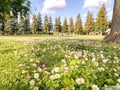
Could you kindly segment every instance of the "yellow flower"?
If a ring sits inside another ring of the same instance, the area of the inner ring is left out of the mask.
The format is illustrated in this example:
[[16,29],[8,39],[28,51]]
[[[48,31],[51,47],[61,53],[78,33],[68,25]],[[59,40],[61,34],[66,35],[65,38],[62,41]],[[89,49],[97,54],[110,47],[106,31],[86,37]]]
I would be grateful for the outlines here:
[[78,85],[83,84],[84,84],[85,80],[82,78],[78,78],[75,80]]

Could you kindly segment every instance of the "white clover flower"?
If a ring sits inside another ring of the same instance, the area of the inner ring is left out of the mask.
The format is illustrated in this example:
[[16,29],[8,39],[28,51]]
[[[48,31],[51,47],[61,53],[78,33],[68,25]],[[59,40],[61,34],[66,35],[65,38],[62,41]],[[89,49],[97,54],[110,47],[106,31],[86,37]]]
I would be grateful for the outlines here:
[[62,59],[61,61],[62,63],[66,63],[65,59]]
[[29,83],[31,84],[29,85],[34,85],[35,83],[34,79],[33,81],[32,79]]
[[99,87],[96,85],[92,85],[92,90],[99,90]]
[[99,65],[98,62],[94,62],[94,65],[97,66]]
[[60,68],[58,67],[53,68],[54,71],[58,73],[59,71],[60,73]]
[[82,78],[78,78],[75,80],[78,85],[86,83],[84,82],[86,81]]
[[117,81],[120,83],[120,77]]
[[39,74],[37,73],[35,73],[34,76],[35,79],[38,79],[39,78]]
[[104,63],[108,62],[108,59],[103,59],[102,62]]
[[42,72],[42,70],[39,66],[38,68],[38,71],[41,72]]
[[56,79],[60,78],[60,74],[56,74],[54,75],[55,79]]
[[114,73],[118,78],[119,74],[117,73]]
[[35,59],[30,59],[30,62],[33,62],[34,60]]
[[54,75],[51,75],[50,78],[52,80],[56,79],[55,78]]
[[99,71],[104,71],[104,68],[98,68]]
[[39,87],[34,87],[33,90],[39,90]]
[[68,72],[69,70],[68,66],[67,68],[66,66],[64,69],[64,72]]
[[34,63],[33,62],[32,66],[35,67],[38,65]]
[[22,74],[25,74],[27,71],[26,70],[22,70]]

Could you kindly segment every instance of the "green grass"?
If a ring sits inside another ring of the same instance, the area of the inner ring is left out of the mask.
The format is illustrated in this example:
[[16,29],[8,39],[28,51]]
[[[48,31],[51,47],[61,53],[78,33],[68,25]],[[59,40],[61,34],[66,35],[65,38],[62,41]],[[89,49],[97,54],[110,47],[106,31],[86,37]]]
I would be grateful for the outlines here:
[[[32,90],[36,87],[37,87],[41,90],[70,90],[75,87],[75,90],[91,90],[94,84],[100,88],[100,90],[104,90],[105,89],[104,85],[113,86],[117,86],[115,85],[120,84],[118,81],[120,77],[120,52],[120,48],[119,44],[107,44],[102,42],[103,36],[63,36],[65,37],[59,36],[42,36],[38,35],[36,36],[32,35],[28,35],[24,36],[0,36],[0,87],[4,90]],[[77,78],[82,78],[86,81],[82,84],[78,85],[77,81],[76,83]],[[39,78],[35,79],[33,74],[39,74]],[[34,85],[31,85],[30,83],[31,79],[35,81]],[[60,68],[59,72],[55,72],[54,69],[56,68]],[[42,71],[38,71],[38,68],[41,68]],[[54,76],[56,75],[56,74],[61,76],[59,77]],[[29,78],[25,78],[29,76],[31,77]],[[56,77],[55,79],[50,77]]]

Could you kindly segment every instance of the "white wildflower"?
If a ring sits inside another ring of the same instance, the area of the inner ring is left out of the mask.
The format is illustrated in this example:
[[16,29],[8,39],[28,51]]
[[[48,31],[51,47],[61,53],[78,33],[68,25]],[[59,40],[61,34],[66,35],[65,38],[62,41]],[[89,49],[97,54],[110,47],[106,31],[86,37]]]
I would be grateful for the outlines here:
[[78,78],[75,80],[78,85],[86,83],[84,82],[86,81],[82,78]]
[[37,73],[35,73],[34,76],[35,79],[38,79],[39,78],[39,74]]
[[29,83],[31,84],[29,85],[34,85],[35,83],[34,79],[33,81],[32,79]]
[[33,90],[39,90],[39,87],[34,87]]
[[99,87],[96,85],[92,85],[92,90],[99,90]]

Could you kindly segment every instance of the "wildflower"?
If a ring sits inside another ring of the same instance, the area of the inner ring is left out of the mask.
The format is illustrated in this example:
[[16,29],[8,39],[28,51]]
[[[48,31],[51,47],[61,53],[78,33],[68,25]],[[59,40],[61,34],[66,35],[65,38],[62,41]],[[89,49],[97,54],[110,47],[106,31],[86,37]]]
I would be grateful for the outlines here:
[[102,62],[104,63],[108,62],[108,59],[103,59]]
[[39,90],[39,87],[34,87],[33,90]]
[[104,71],[104,68],[98,68],[99,71]]
[[42,70],[39,66],[38,68],[38,71],[41,72],[42,72]]
[[96,85],[92,85],[92,90],[99,90],[99,87]]
[[117,81],[120,83],[120,77]]
[[54,75],[51,75],[50,78],[52,80],[56,79],[55,78]]
[[35,83],[34,79],[33,81],[32,79],[29,83],[31,84],[29,85],[34,85]]
[[56,79],[60,78],[60,74],[56,74],[54,75],[55,79]]
[[34,63],[31,65],[34,67],[38,66]]
[[60,72],[60,68],[59,67],[55,67],[54,70],[56,72]]
[[22,74],[25,74],[27,71],[26,70],[22,70]]
[[64,72],[68,72],[69,68],[67,67],[65,67],[64,70]]
[[85,80],[82,78],[78,78],[75,80],[78,85],[83,84],[84,84]]
[[66,63],[65,59],[62,59],[61,62]]
[[39,74],[37,73],[35,73],[34,76],[35,79],[39,78]]

